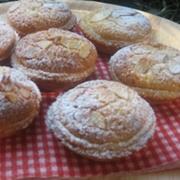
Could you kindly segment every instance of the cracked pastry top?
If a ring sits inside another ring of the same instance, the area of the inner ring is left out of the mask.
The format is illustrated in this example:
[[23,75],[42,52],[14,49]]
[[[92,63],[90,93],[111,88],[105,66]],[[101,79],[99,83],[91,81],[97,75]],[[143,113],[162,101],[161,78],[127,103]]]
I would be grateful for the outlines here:
[[76,19],[69,8],[65,3],[61,2],[58,0],[22,0],[18,2],[17,2],[12,5],[8,11],[7,15],[9,23],[13,26],[20,35],[24,35],[38,31],[43,30],[45,30],[51,28],[60,28],[68,30],[72,29],[76,23]]
[[96,10],[84,16],[84,18],[82,15],[79,25],[81,29],[85,36],[91,40],[97,47],[98,50],[107,54],[111,54],[115,52],[119,49],[125,46],[138,42],[144,41],[149,39],[151,32],[151,25],[148,19],[140,13],[132,9],[124,7],[119,7],[115,8],[105,8]]
[[133,88],[140,93],[143,97],[158,103],[176,99],[180,97],[180,51],[176,49],[161,44],[153,43],[150,44],[137,44],[131,45],[120,50],[116,54],[111,57],[109,64],[109,70],[111,75],[114,80],[120,81],[129,86]]
[[9,25],[2,21],[0,21],[0,61],[2,61],[8,58],[11,54],[13,48],[16,42],[16,40],[17,36],[15,32]]
[[94,71],[97,57],[97,53],[95,48],[93,44],[85,38],[77,34],[71,32],[53,28],[48,30],[37,32],[33,34],[30,34],[24,37],[18,42],[16,47],[15,52],[12,57],[12,65],[16,68],[22,71],[38,84],[41,89],[52,90],[58,88],[75,84],[85,79]]
[[40,105],[41,97],[39,90],[35,84],[31,81],[21,72],[15,69],[3,66],[1,66],[0,69],[0,138],[3,138],[11,135],[16,133],[18,131],[25,128],[32,122],[34,118],[38,113]]
[[81,155],[97,160],[109,160],[127,156],[143,147],[154,132],[155,128],[155,116],[153,111],[147,102],[138,95],[135,91],[120,83],[106,80],[96,80],[83,83],[68,91],[62,96],[57,97],[56,101],[50,106],[46,116],[46,123],[49,129],[53,131],[56,137],[60,139],[63,144],[73,151]]

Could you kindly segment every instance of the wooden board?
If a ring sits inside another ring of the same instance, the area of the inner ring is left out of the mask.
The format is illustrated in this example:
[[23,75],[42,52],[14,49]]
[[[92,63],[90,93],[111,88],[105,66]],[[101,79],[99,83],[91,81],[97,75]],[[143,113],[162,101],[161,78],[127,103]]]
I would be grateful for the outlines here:
[[[140,11],[147,17],[148,17],[151,22],[153,29],[153,38],[157,41],[162,43],[176,48],[180,50],[180,25],[170,21],[163,18],[158,17],[151,14]],[[117,180],[121,179],[126,180],[148,180],[152,179],[157,180],[179,180],[180,178],[180,170],[172,170],[174,171],[170,171],[159,173],[153,173],[144,175],[132,176],[125,176],[121,177],[117,175],[110,175],[106,177],[87,178],[89,179],[87,180],[93,179],[102,180],[100,179],[109,180]],[[112,7],[116,5],[109,4],[105,4],[97,2],[86,1],[74,0],[63,0],[61,1],[67,2],[74,13],[80,17],[89,11],[93,10],[96,8],[100,8],[104,6],[108,7]],[[12,2],[10,3],[4,3],[0,4],[0,19],[2,19],[6,20],[5,12],[6,14],[8,7],[14,3]]]

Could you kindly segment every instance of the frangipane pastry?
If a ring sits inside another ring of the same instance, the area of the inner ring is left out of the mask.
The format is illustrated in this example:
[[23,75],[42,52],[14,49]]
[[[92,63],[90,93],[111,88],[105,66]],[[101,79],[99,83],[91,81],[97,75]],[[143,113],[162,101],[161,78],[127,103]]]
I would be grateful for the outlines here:
[[60,139],[63,144],[73,151],[79,154],[95,160],[105,160],[116,159],[122,157],[127,156],[143,147],[147,141],[153,134],[155,130],[155,115],[150,105],[133,90],[123,84],[116,82],[103,80],[87,81],[79,85],[60,96],[56,100],[50,107],[47,113],[46,122],[48,128],[52,130],[57,138]]
[[0,104],[1,102],[0,109],[0,138],[3,138],[15,134],[16,132],[25,128],[32,122],[34,118],[38,113],[40,105],[41,97],[40,91],[39,90],[35,84],[31,81],[21,72],[12,68],[0,66]]
[[109,65],[109,70],[111,75],[113,79],[124,83],[129,86],[135,89],[139,94],[148,99],[157,103],[161,103],[167,101],[173,100],[180,97],[180,51],[176,49],[160,44],[154,44],[135,44],[124,48],[120,50],[114,55],[111,58]]
[[0,62],[1,62],[6,59],[11,55],[12,51],[13,48],[16,42],[16,40],[17,36],[15,32],[9,25],[2,21],[0,21]]
[[79,23],[81,29],[86,37],[92,41],[95,44],[99,51],[103,52],[107,54],[111,54],[115,52],[119,49],[125,46],[138,42],[146,41],[150,38],[151,30],[151,26],[149,20],[140,13],[132,9],[124,7],[120,7],[116,8],[105,8],[97,10],[91,12],[87,15],[81,17],[81,19]]
[[97,53],[95,47],[90,41],[83,37],[75,33],[70,32],[59,29],[54,28],[48,30],[42,31],[27,35],[20,40],[15,48],[15,52],[12,57],[12,65],[16,68],[22,71],[29,76],[32,80],[36,82],[41,89],[51,91],[60,88],[66,88],[71,86],[85,79],[94,71],[97,57]]
[[63,3],[58,0],[22,0],[19,2],[17,2],[12,5],[9,10],[7,15],[8,17],[9,22],[16,30],[20,35],[23,35],[41,30],[44,30],[55,27],[69,30],[73,28],[73,27],[76,23],[76,19],[69,8],[65,3]]

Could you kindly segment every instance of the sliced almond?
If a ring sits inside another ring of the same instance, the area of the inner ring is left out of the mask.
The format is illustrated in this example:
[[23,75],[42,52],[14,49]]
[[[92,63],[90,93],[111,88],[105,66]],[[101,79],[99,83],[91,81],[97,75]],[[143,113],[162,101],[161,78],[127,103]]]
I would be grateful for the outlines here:
[[37,42],[37,45],[43,49],[47,49],[52,43],[53,42],[46,40],[41,41]]
[[128,89],[122,88],[118,88],[114,86],[115,87],[113,87],[110,89],[109,90],[115,94],[117,96],[122,99],[128,99],[129,98],[129,94]]
[[28,46],[30,47],[27,47],[23,54],[25,58],[31,59],[32,58],[36,57],[39,53],[41,50],[42,49],[32,46]]
[[11,92],[7,92],[6,91],[5,96],[8,100],[9,101],[13,103],[16,102],[17,99],[17,95],[15,93]]
[[119,9],[114,9],[112,13],[112,17],[117,18],[121,16],[132,16],[136,14],[137,14],[137,12],[132,10],[133,9],[125,8],[117,8]]
[[20,93],[23,97],[28,98],[30,97],[30,93],[29,90],[21,88],[20,91]]
[[6,71],[3,75],[1,82],[6,85],[9,86],[7,85],[11,83],[11,78],[9,73],[7,72]]
[[[37,1],[32,3],[30,8],[34,9],[38,9],[42,6],[42,2],[41,1]],[[27,3],[27,5],[29,5],[28,2]],[[27,2],[23,1],[24,2],[26,3]]]
[[167,54],[163,57],[162,61],[163,63],[167,63],[169,60],[169,56]]
[[61,40],[61,44],[68,48],[73,49],[80,49],[81,41],[77,39],[73,39],[63,38]]
[[158,62],[161,63],[167,63],[169,60],[169,56],[167,54],[163,53],[154,53],[152,56],[151,54],[152,58],[153,59]]
[[94,111],[94,112],[91,113],[90,123],[91,123],[96,127],[102,128],[102,129],[106,128],[105,119],[100,113]]
[[0,67],[0,73],[3,74],[7,72],[8,71],[7,67]]
[[19,8],[20,3],[19,5],[19,3],[15,3],[14,5],[10,7],[9,11],[12,12],[16,10],[18,8]]
[[121,13],[120,12],[116,10],[117,11],[113,11],[112,13],[112,17],[117,18],[121,16]]
[[104,20],[105,19],[111,15],[112,11],[110,10],[104,10],[96,14],[91,18],[91,22],[95,22]]
[[139,60],[139,61],[135,66],[135,70],[140,73],[144,74],[148,72],[151,67],[155,64],[155,62],[149,59],[143,58]]
[[28,10],[27,13],[28,15],[32,16],[36,16],[38,13],[37,9],[35,7],[33,8]]
[[85,44],[81,46],[79,52],[80,57],[85,58],[89,55],[90,51],[90,47],[87,45]]
[[180,64],[169,64],[168,68],[171,73],[174,74],[179,74],[180,72]]
[[13,88],[12,84],[7,84],[3,86],[5,92],[6,91],[7,93],[7,91],[11,91]]
[[178,63],[179,65],[180,61],[180,54],[178,57],[177,55],[174,59],[174,61]]
[[45,1],[43,5],[44,8],[48,8],[52,9],[56,8],[64,10],[67,10],[68,8],[66,4],[62,3],[62,1],[54,0],[50,1],[50,0],[46,1]]

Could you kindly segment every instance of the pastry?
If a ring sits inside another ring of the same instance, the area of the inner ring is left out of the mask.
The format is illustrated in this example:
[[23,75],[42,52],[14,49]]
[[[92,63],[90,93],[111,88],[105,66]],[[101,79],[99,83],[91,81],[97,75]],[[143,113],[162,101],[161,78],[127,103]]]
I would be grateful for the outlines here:
[[118,82],[103,80],[95,80],[83,83],[70,90],[57,98],[55,102],[50,107],[47,113],[45,122],[47,126],[63,144],[76,153],[95,160],[109,160],[127,156],[143,147],[149,138],[153,135],[155,128],[155,115],[150,105],[133,90],[126,86]]
[[39,87],[43,90],[48,91],[52,91],[61,88],[65,88],[70,87],[75,84],[87,78],[94,70],[97,57],[97,53],[95,48],[93,44],[89,41],[83,37],[77,34],[59,29],[53,28],[48,30],[42,31],[27,35],[20,40],[15,48],[15,52],[12,57],[12,65],[16,68],[22,71],[29,76],[32,80],[36,82]]
[[180,51],[170,47],[160,44],[154,43],[142,44],[134,44],[119,50],[116,54],[111,57],[109,64],[109,70],[113,80],[120,81],[125,84],[135,89],[141,95],[145,98],[153,102],[160,103],[167,101],[173,100],[180,97]]
[[15,44],[17,36],[15,32],[9,25],[2,21],[0,21],[0,63],[3,64],[5,59],[6,61],[7,59],[11,54],[13,48]]
[[46,30],[53,27],[56,28],[60,28],[69,30],[73,28],[73,27],[76,23],[76,19],[69,8],[66,4],[61,2],[58,0],[22,0],[19,2],[14,3],[10,9],[9,9],[7,14],[9,23],[13,26],[20,35],[24,35],[30,33],[31,33],[42,30]]
[[21,72],[12,68],[0,66],[0,104],[1,102],[0,109],[0,138],[2,138],[10,136],[16,133],[16,132],[25,128],[32,122],[34,118],[38,113],[40,105],[41,97],[41,96],[40,92],[35,84],[31,81]]
[[82,16],[80,21],[79,24],[80,28],[86,37],[90,39],[96,46],[98,50],[107,54],[111,54],[115,52],[119,49],[125,46],[138,42],[146,41],[150,38],[151,30],[151,26],[149,20],[140,13],[132,9],[124,7],[118,7],[116,8],[107,8],[99,9],[89,13],[88,15]]

